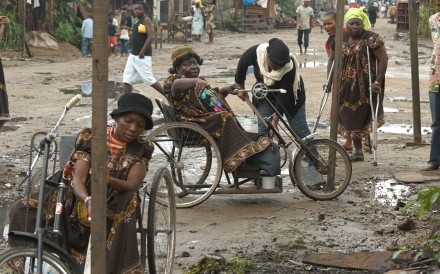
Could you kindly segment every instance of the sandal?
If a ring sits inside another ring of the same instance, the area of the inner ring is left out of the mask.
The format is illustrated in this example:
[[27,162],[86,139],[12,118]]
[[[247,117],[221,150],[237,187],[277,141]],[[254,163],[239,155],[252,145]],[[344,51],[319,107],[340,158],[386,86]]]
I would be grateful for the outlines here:
[[349,158],[351,162],[364,161],[364,157],[363,155],[351,154],[349,157]]
[[363,148],[364,151],[370,153],[371,155],[372,151],[372,147],[371,142],[370,135],[368,135],[364,137]]

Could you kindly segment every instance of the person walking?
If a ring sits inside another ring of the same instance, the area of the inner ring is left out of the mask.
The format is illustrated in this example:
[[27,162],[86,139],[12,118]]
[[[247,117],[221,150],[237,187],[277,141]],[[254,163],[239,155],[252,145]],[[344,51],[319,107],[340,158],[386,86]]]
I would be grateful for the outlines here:
[[304,45],[304,54],[307,54],[307,49],[309,45],[309,35],[313,26],[312,22],[313,18],[313,9],[309,6],[310,0],[303,0],[303,4],[297,8],[296,12],[297,18],[297,27],[298,33],[297,39],[298,45],[300,49],[300,54],[303,54],[302,45]]
[[431,58],[429,78],[429,98],[432,121],[431,128],[432,131],[431,136],[431,142],[429,159],[427,166],[422,170],[427,171],[439,170],[440,164],[440,89],[439,91],[440,83],[440,1],[437,0],[437,12],[429,18],[429,26],[431,31],[431,35],[433,43],[433,50]]
[[82,43],[81,47],[82,49],[82,58],[87,57],[87,55],[89,48],[91,48],[93,41],[93,21],[92,16],[90,13],[84,21],[83,21],[81,29]]
[[373,2],[369,4],[368,9],[368,17],[372,28],[374,28],[377,18],[378,8],[378,4],[377,2]]
[[132,30],[131,43],[131,51],[126,64],[123,75],[123,89],[124,93],[132,92],[132,84],[136,82],[139,78],[162,94],[163,94],[163,87],[154,77],[152,69],[152,50],[151,45],[154,39],[152,23],[149,17],[144,15],[147,11],[147,7],[145,3],[139,0],[134,7],[134,14],[138,19]]
[[[373,129],[373,123],[370,103],[376,105],[376,100],[380,99],[378,108],[377,123],[378,128],[384,124],[383,98],[385,83],[385,75],[387,67],[388,58],[383,38],[378,34],[368,30],[371,26],[367,16],[361,8],[352,8],[347,11],[344,18],[347,31],[343,33],[342,50],[342,61],[341,84],[338,109],[338,117],[339,121],[338,130],[339,134],[345,138],[353,140],[355,151],[350,157],[351,161],[363,161],[364,157],[362,147],[362,138],[369,136]],[[373,96],[373,102],[370,102],[370,86],[373,93],[381,96]]]
[[[253,66],[256,80],[265,84],[271,89],[285,89],[287,93],[269,93],[268,98],[281,115],[285,115],[292,130],[301,138],[311,134],[307,124],[305,106],[306,95],[305,94],[304,84],[298,70],[298,62],[295,56],[291,54],[286,44],[282,40],[275,38],[271,38],[268,43],[252,46],[243,53],[238,63],[235,76],[235,81],[243,90],[245,87],[246,73],[249,66]],[[253,103],[264,117],[271,117],[275,112],[266,100],[258,100],[253,97]],[[262,122],[258,120],[258,133],[264,135],[268,134],[267,129]],[[276,127],[279,118],[276,114],[273,117],[273,123]]]

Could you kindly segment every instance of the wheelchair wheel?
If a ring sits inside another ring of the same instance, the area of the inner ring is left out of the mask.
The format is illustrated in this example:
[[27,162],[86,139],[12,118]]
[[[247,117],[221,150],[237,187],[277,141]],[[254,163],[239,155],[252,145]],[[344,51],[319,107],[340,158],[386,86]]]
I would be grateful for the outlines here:
[[[158,273],[172,273],[175,249],[176,227],[176,212],[173,182],[170,172],[166,167],[160,167],[156,172],[152,183],[150,197],[148,205],[147,245],[148,263],[149,273],[153,274]],[[158,198],[161,201],[167,200],[166,204],[158,202]]]
[[[154,169],[164,165],[169,168],[174,184],[174,189],[176,200],[176,207],[181,208],[192,207],[205,201],[216,189],[220,181],[222,174],[222,163],[219,149],[211,135],[195,123],[189,123],[178,122],[176,123],[168,123],[152,131],[147,137],[148,140],[154,143],[155,147],[154,153],[149,164],[150,169]],[[146,182],[152,181],[151,174],[147,174]]]
[[[37,273],[37,267],[38,263],[37,254],[37,247],[22,246],[24,247],[15,247],[7,250],[0,254],[0,273]],[[69,274],[74,273],[80,274],[79,269],[75,266],[71,266],[60,259],[55,250],[45,250],[43,252],[43,273]]]
[[[298,187],[303,194],[308,197],[315,200],[330,200],[336,198],[345,191],[351,179],[352,171],[351,163],[348,155],[344,148],[336,142],[328,139],[316,139],[306,144],[307,149],[301,148],[289,166],[289,174],[291,179]],[[313,160],[307,156],[309,150],[315,156]],[[334,163],[334,168],[332,168],[332,163]]]

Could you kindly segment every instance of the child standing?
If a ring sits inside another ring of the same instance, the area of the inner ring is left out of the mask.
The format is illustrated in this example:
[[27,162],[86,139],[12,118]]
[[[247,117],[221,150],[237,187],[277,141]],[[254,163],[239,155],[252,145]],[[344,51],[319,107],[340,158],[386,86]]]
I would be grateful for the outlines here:
[[117,28],[113,23],[113,18],[111,15],[108,20],[108,44],[109,56],[113,55],[111,54],[116,54],[117,41],[116,36]]
[[127,57],[128,55],[128,48],[130,36],[129,38],[129,32],[130,28],[126,25],[126,22],[122,22],[124,23],[121,23],[120,36],[120,42],[121,46],[120,51],[121,56],[123,56],[125,53]]

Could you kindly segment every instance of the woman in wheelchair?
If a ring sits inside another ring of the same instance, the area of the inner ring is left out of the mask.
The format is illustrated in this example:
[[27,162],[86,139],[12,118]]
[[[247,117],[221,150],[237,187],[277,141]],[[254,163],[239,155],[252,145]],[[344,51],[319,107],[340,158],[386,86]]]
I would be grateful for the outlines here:
[[280,170],[279,150],[268,137],[245,131],[241,126],[224,98],[240,86],[234,84],[220,88],[211,88],[209,84],[204,78],[199,76],[200,66],[203,62],[202,58],[189,46],[179,46],[171,54],[172,66],[169,71],[171,75],[164,82],[164,92],[170,104],[174,107],[177,119],[182,122],[193,122],[199,125],[213,136],[220,150],[224,170],[231,173],[239,166],[244,164],[258,168],[271,176],[279,174]]
[[[145,129],[150,129],[154,126],[151,117],[153,106],[151,100],[141,94],[133,93],[128,93],[121,96],[118,101],[118,107],[110,115],[116,122],[107,127],[107,167],[108,171],[107,196],[107,273],[143,273],[138,248],[136,229],[136,208],[139,202],[138,191],[141,183],[145,176],[154,148],[151,142],[143,142],[138,138]],[[92,203],[91,188],[91,143],[93,136],[90,128],[81,131],[77,137],[74,150],[61,173],[54,175],[64,180],[67,187],[67,198],[65,208],[72,257],[83,267],[85,262],[90,233],[91,203]],[[38,205],[37,195],[33,194],[29,200],[29,218],[26,214],[26,199],[15,203],[10,212],[10,231],[23,231],[26,217],[28,225],[27,231],[31,232],[35,231],[36,209]],[[49,208],[54,209],[57,193],[46,193]],[[10,245],[15,246],[24,244],[22,242],[11,240]]]

